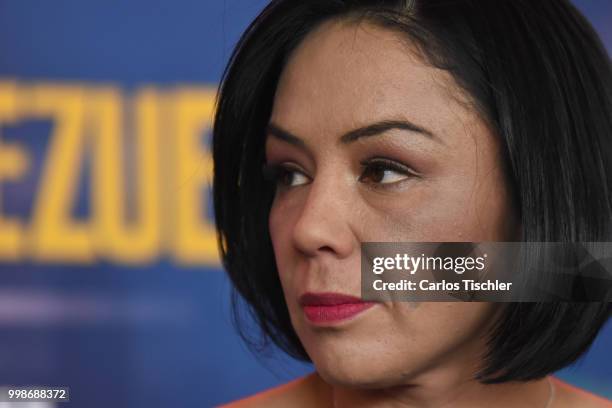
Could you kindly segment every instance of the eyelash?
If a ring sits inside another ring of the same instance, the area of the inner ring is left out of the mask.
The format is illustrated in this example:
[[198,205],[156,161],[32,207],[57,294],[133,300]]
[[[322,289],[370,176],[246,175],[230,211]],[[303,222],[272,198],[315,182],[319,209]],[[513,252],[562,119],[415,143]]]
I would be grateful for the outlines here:
[[[408,178],[420,177],[420,174],[409,167],[390,159],[379,157],[375,157],[361,162],[362,172],[358,180],[363,182],[366,178],[365,176],[367,171],[392,171]],[[283,182],[283,178],[291,175],[295,173],[300,173],[305,177],[309,179],[301,169],[295,165],[283,163],[284,164],[265,164],[263,167],[264,178],[268,181],[285,188],[291,188],[291,182]],[[377,188],[384,188],[394,186],[406,180],[406,178],[398,181],[389,183],[384,183],[376,182],[368,183]]]
[[[420,177],[420,174],[408,166],[405,165],[390,159],[379,157],[375,157],[362,162],[361,163],[363,169],[362,174],[358,180],[363,181],[365,172],[373,170],[383,171],[389,171],[389,170],[407,177],[408,178]],[[385,183],[375,182],[371,183],[373,186],[381,188],[395,186],[405,181],[407,179],[403,179],[398,181],[390,183]]]
[[285,164],[264,164],[263,171],[264,179],[269,182],[273,183],[277,186],[285,187],[289,188],[291,186],[287,183],[282,181],[284,177],[285,177],[294,173],[300,173],[307,177],[302,170],[295,165]]

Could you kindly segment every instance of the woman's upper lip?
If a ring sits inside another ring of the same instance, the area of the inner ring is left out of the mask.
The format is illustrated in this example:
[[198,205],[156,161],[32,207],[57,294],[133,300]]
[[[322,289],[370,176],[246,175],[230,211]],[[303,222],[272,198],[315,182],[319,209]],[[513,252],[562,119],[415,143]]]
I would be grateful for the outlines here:
[[306,292],[299,297],[299,304],[302,306],[331,306],[345,304],[366,303],[358,297],[339,293],[329,292],[319,292],[321,293]]

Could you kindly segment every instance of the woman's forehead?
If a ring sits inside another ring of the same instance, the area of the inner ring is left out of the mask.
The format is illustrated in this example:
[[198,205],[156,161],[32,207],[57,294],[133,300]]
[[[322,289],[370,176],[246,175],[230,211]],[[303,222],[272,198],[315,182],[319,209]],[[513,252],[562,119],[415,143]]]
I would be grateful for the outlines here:
[[284,69],[278,84],[271,117],[271,122],[302,133],[312,132],[338,134],[353,128],[377,121],[403,117],[435,132],[436,128],[443,130],[449,126],[448,121],[457,121],[458,116],[469,114],[455,99],[460,91],[449,74],[426,63],[399,34],[365,23],[358,24],[339,21],[331,21],[325,23],[309,34],[292,55]]

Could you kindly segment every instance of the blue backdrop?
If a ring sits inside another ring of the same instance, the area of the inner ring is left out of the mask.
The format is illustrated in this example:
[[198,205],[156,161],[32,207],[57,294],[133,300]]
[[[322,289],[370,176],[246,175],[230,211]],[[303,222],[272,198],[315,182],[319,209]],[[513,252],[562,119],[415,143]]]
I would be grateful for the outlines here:
[[[265,4],[263,0],[183,1],[136,0],[31,2],[2,0],[0,4],[0,385],[67,385],[71,390],[71,407],[173,407],[210,406],[242,397],[312,371],[312,367],[294,362],[272,349],[257,358],[247,350],[233,328],[229,312],[230,285],[218,265],[211,216],[209,187],[211,168],[208,147],[214,91],[228,57],[242,30]],[[588,354],[574,366],[558,373],[561,378],[612,398],[612,328],[609,324]],[[595,0],[581,0],[576,3],[597,28],[608,47],[612,48],[612,3]]]

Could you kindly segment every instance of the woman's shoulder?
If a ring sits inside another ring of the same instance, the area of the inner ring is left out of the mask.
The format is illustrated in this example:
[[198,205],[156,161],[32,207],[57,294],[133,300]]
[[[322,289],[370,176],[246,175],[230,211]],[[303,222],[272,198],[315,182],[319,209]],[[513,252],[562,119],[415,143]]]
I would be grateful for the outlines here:
[[264,407],[268,408],[285,407],[301,407],[324,406],[322,403],[325,399],[327,389],[316,373],[310,374],[274,388],[266,390],[246,398],[223,405],[219,408],[255,408]]
[[612,401],[596,395],[575,386],[569,384],[555,377],[551,377],[552,380],[555,386],[556,397],[552,406],[556,408],[608,408],[612,408]]

